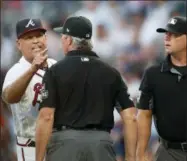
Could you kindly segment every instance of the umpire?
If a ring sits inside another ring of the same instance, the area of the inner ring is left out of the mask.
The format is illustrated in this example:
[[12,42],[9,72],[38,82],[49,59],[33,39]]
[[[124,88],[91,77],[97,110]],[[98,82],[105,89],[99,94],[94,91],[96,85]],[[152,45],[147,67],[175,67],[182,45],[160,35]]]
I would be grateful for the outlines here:
[[153,115],[156,127],[159,135],[160,145],[157,151],[154,161],[187,161],[187,64],[186,47],[187,29],[186,31],[187,26],[186,17],[177,16],[170,19],[166,27],[157,29],[157,32],[165,33],[164,43],[165,47],[166,54],[166,58],[161,64],[152,66],[146,70],[140,87],[141,93],[139,102],[138,125],[138,145],[137,149],[138,161],[145,161],[145,153],[151,133],[151,120]]
[[71,17],[66,20],[62,28],[55,29],[62,34],[61,38],[63,49],[66,57],[60,61],[46,72],[43,82],[44,86],[42,93],[43,97],[37,122],[36,137],[36,161],[42,161],[46,151],[46,157],[47,161],[116,161],[112,141],[110,137],[110,131],[113,127],[114,123],[113,112],[115,104],[119,103],[121,110],[121,114],[125,127],[124,137],[126,145],[126,157],[127,161],[135,161],[136,139],[137,134],[136,119],[136,110],[133,103],[129,98],[126,85],[123,81],[118,71],[104,63],[100,60],[96,53],[92,51],[91,36],[92,38],[92,24],[87,18],[79,16],[81,17]]

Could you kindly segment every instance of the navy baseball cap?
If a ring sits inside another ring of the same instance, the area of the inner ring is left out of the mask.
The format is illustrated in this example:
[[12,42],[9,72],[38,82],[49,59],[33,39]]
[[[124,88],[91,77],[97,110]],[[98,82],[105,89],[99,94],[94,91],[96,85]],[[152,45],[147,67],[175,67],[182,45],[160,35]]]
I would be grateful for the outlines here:
[[158,28],[156,31],[160,33],[171,32],[171,33],[182,34],[187,34],[187,24],[186,17],[177,16],[172,18],[171,18],[165,28]]
[[37,30],[40,30],[45,33],[46,31],[46,29],[44,28],[40,19],[23,19],[19,21],[18,21],[16,25],[16,28],[17,38],[19,38],[23,35],[29,32]]
[[81,16],[74,16],[76,17],[71,17],[67,18],[65,22],[64,23],[63,27],[60,27],[54,28],[54,31],[58,33],[69,35],[75,37],[87,39],[91,39],[92,35],[92,24],[90,20],[85,17]]

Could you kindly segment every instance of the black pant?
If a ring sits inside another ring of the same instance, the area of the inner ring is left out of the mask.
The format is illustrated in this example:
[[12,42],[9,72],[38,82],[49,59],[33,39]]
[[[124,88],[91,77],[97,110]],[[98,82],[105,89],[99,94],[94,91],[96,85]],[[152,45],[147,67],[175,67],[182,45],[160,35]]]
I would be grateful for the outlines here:
[[165,147],[161,142],[160,146],[159,146],[155,156],[154,161],[187,161],[187,152],[185,152],[179,149],[173,149]]
[[46,161],[116,161],[116,156],[113,147],[113,143],[108,132],[100,131],[95,131],[89,130],[85,131],[81,130],[64,130],[62,131],[53,133],[47,149]]

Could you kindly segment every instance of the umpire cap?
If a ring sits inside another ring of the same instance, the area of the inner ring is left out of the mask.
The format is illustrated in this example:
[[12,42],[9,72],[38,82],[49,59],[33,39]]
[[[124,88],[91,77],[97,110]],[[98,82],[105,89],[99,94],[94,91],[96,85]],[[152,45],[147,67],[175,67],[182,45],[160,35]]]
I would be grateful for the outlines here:
[[92,24],[90,20],[85,17],[81,16],[74,16],[76,17],[71,17],[67,18],[63,26],[64,27],[60,27],[54,28],[54,31],[58,33],[69,35],[75,37],[87,39],[91,39],[92,35]]
[[160,33],[171,32],[171,33],[182,34],[187,34],[187,29],[186,31],[187,25],[186,17],[177,16],[172,18],[171,18],[165,28],[158,28],[156,31]]
[[46,31],[46,29],[44,28],[40,19],[23,19],[19,21],[18,21],[16,25],[16,31],[18,40],[20,37],[26,33],[37,30],[39,30],[45,33]]

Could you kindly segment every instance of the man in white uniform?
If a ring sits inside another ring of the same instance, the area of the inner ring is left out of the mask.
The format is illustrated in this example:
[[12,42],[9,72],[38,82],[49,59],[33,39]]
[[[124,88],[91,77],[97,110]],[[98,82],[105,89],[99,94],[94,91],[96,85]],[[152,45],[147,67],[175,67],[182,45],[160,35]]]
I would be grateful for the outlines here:
[[35,128],[36,120],[38,113],[38,106],[41,100],[41,94],[40,94],[42,87],[42,81],[45,70],[53,65],[56,61],[48,58],[46,53],[47,51],[46,45],[47,41],[45,33],[46,33],[46,29],[44,29],[42,25],[41,20],[37,19],[24,19],[17,22],[16,28],[17,36],[17,46],[20,51],[22,55],[21,59],[7,72],[4,82],[3,87],[3,91],[2,95],[4,101],[10,105],[12,111],[13,117],[15,124],[15,132],[17,136],[17,151],[18,161],[35,161]]

